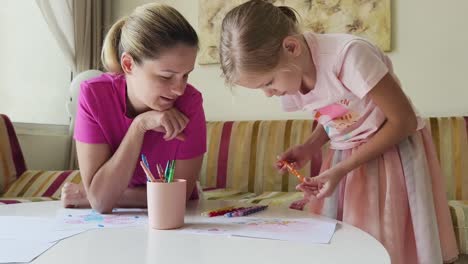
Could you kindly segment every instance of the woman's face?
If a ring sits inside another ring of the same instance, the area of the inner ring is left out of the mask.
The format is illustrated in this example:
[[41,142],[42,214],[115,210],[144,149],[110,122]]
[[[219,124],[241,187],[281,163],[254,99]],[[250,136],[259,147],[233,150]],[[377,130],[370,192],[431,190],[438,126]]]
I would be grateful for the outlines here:
[[172,108],[178,97],[184,94],[187,83],[188,76],[194,67],[197,53],[197,47],[188,46],[183,44],[179,44],[162,52],[157,59],[143,60],[141,64],[133,64],[131,71],[126,73],[127,85],[127,91],[130,102],[137,113],[139,113],[150,110],[163,111]]

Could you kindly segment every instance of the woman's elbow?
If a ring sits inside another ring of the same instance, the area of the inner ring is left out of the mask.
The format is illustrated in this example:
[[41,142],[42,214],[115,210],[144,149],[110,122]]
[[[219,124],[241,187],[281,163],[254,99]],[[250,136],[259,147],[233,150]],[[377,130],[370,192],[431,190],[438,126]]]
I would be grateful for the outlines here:
[[92,209],[99,213],[104,214],[111,213],[113,209],[113,204],[110,203],[105,201],[106,200],[102,197],[99,197],[99,195],[90,194],[89,196],[88,194],[88,198]]

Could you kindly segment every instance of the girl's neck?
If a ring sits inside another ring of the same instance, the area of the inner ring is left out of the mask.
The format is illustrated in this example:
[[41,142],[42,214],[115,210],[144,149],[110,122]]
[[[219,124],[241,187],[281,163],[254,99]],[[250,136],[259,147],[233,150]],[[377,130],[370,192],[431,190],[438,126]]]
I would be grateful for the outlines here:
[[302,35],[301,39],[300,37],[303,54],[300,58],[301,58],[301,63],[303,72],[302,81],[304,85],[301,89],[300,91],[303,95],[307,93],[315,88],[316,78],[316,69],[310,49],[306,40],[304,36]]

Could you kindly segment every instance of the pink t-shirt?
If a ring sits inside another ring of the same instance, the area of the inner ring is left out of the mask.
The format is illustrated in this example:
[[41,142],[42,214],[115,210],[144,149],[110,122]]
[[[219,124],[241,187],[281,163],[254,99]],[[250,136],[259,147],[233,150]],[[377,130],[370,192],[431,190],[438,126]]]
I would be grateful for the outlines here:
[[[311,113],[313,118],[323,126],[330,139],[330,147],[334,149],[346,149],[353,148],[367,141],[382,125],[386,118],[382,111],[375,105],[367,94],[389,72],[399,82],[393,71],[393,67],[389,58],[376,47],[367,41],[352,35],[342,34],[316,34],[309,32],[304,35],[310,50],[317,71],[315,88],[306,94],[298,93],[281,97],[282,108],[286,111],[294,111],[303,110]],[[424,124],[422,119],[418,117],[418,129],[422,128]]]
[[[133,119],[126,117],[126,81],[124,75],[103,74],[100,76],[83,82],[81,86],[75,123],[74,138],[80,142],[94,144],[108,144],[111,149],[112,155],[116,151],[126,134]],[[141,154],[145,154],[151,167],[153,174],[156,174],[155,165],[159,163],[164,166],[168,160],[180,160],[193,158],[206,153],[206,125],[201,93],[192,86],[187,84],[184,94],[177,99],[174,106],[189,118],[189,122],[184,131],[186,141],[175,140],[167,141],[163,139],[164,134],[159,132],[151,131],[146,132],[142,146]],[[129,184],[132,187],[146,184],[146,177],[141,167],[137,164],[134,174]]]

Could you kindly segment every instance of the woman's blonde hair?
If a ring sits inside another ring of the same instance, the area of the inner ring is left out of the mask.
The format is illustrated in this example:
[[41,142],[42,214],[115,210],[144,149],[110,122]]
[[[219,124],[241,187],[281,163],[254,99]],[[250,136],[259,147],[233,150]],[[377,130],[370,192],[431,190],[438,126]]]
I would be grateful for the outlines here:
[[157,59],[162,52],[178,44],[185,44],[191,46],[198,47],[198,38],[196,32],[184,17],[175,9],[169,6],[155,3],[150,3],[136,8],[130,16],[122,18],[113,25],[108,32],[104,41],[101,56],[102,63],[107,71],[117,73],[123,73],[122,68],[120,63],[120,59],[123,52],[129,53],[138,65],[145,59]]
[[232,85],[237,80],[239,73],[244,72],[265,73],[273,69],[278,65],[280,58],[280,53],[283,39],[288,36],[299,33],[298,21],[294,9],[284,6],[277,7],[268,2],[260,0],[252,0],[236,7],[227,13],[222,23],[220,47],[219,48],[222,71],[227,83]]

